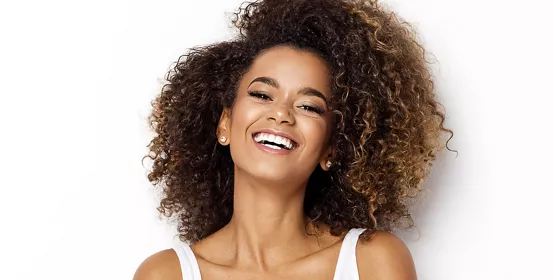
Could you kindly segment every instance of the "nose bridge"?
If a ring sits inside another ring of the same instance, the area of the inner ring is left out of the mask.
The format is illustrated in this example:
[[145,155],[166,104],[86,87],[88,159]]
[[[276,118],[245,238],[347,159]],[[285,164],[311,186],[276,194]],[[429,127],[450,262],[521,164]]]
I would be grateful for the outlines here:
[[291,111],[291,109],[286,99],[281,100],[273,103],[270,110],[268,117],[268,119],[274,119],[279,123],[281,123],[286,122],[290,124],[294,123],[294,117]]

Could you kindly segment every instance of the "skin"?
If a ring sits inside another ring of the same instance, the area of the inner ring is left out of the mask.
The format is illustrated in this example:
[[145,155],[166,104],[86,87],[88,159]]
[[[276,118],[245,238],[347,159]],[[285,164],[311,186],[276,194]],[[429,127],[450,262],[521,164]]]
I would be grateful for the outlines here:
[[[227,108],[222,113],[217,131],[218,139],[224,135],[227,140],[219,144],[228,145],[235,165],[234,198],[234,212],[230,223],[220,230],[191,247],[198,260],[203,280],[220,279],[332,279],[343,238],[332,236],[325,225],[310,225],[306,228],[306,218],[303,212],[304,191],[309,177],[318,164],[322,169],[327,170],[325,163],[333,160],[333,147],[329,140],[333,118],[326,100],[330,100],[329,71],[325,62],[315,54],[280,45],[264,52],[258,56],[249,70],[241,79],[233,108]],[[373,279],[406,280],[417,279],[411,255],[402,241],[391,233],[377,232],[370,241],[358,242],[356,253],[361,280]],[[135,275],[134,280],[182,279],[179,262],[173,250],[165,250],[151,256],[142,263]],[[270,154],[259,149],[252,138],[252,134],[263,129],[269,129],[287,133],[298,143],[298,147],[286,155]]]

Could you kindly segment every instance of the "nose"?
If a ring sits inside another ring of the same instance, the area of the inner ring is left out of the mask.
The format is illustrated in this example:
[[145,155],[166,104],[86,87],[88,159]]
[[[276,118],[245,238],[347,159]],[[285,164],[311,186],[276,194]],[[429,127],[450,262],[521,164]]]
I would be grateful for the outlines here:
[[276,105],[271,108],[267,114],[267,119],[275,121],[279,124],[285,123],[290,124],[294,124],[295,119],[293,115],[288,107],[289,106],[281,105]]

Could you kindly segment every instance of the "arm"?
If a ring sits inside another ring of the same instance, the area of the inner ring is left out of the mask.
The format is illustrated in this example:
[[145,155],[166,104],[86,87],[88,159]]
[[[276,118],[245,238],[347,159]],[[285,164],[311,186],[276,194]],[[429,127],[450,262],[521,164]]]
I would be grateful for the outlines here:
[[178,258],[176,254],[171,248],[167,250],[161,251],[149,257],[142,262],[136,271],[133,280],[182,280],[181,270],[180,265]]
[[417,280],[414,262],[408,249],[401,239],[390,233],[384,232],[376,232],[374,236],[368,241],[361,241],[358,246],[357,253],[357,258],[360,280]]

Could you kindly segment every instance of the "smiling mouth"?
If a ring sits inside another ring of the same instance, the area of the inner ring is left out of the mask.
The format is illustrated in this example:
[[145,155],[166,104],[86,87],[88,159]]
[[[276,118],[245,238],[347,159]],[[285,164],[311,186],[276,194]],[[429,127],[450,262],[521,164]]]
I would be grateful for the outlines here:
[[276,135],[269,133],[261,132],[253,134],[254,141],[269,148],[276,150],[293,150],[297,148],[298,144],[291,139],[281,136]]

